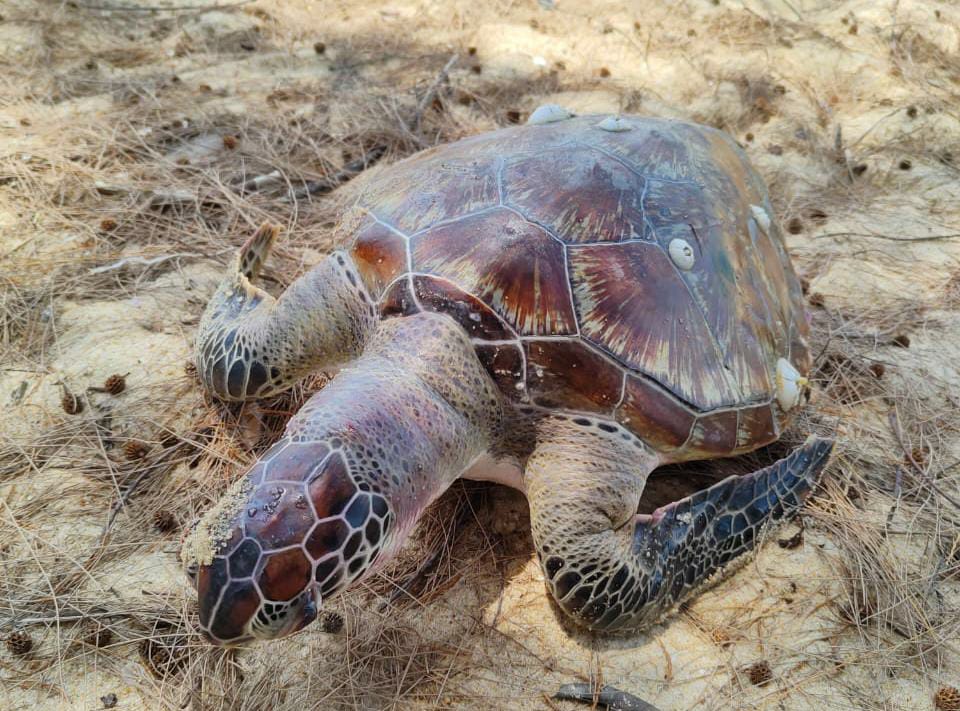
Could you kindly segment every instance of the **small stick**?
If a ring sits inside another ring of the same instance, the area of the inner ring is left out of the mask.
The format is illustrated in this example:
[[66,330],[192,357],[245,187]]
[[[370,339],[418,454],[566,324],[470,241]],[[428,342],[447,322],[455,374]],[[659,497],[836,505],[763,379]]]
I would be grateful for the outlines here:
[[899,419],[895,409],[891,409],[888,418],[894,434],[912,468],[928,483],[935,492],[960,510],[960,502],[942,489],[938,485],[931,475],[922,468],[914,459],[912,453],[904,441]]
[[89,274],[93,275],[103,273],[121,268],[129,264],[140,264],[149,266],[173,259],[189,257],[198,257],[202,255],[195,253],[176,253],[168,255],[163,255],[152,258],[148,258],[137,256],[127,257],[111,264],[90,269]]
[[241,193],[258,191],[277,183],[285,181],[280,170],[274,170],[269,173],[256,176],[245,181],[234,189]]
[[437,96],[441,84],[448,80],[448,76],[450,71],[459,59],[459,55],[455,53],[451,56],[432,82],[426,93],[419,103],[416,111],[413,123],[412,130],[417,137],[421,137],[421,127],[423,117],[427,109]]
[[324,179],[307,182],[304,187],[294,191],[285,201],[289,202],[319,194],[326,194],[348,181],[377,162],[386,152],[386,145],[377,145],[372,148],[362,157],[348,164],[334,175]]
[[889,240],[890,241],[908,243],[960,239],[960,233],[956,233],[915,237],[902,238],[876,233],[835,232],[834,232],[814,235],[814,239],[821,238],[846,237],[866,237]]
[[659,711],[656,707],[630,693],[622,691],[612,686],[606,685],[596,689],[591,683],[576,683],[566,684],[560,687],[553,697],[554,699],[576,701],[616,711]]
[[89,619],[94,619],[112,617],[137,617],[136,613],[128,612],[90,612],[67,615],[23,618],[15,620],[15,624],[19,626],[34,625],[48,625],[55,622],[59,623],[66,622],[77,622]]
[[180,12],[197,11],[201,13],[213,11],[225,11],[248,4],[255,0],[240,0],[234,3],[202,5],[170,6],[133,6],[115,5],[77,4],[78,8],[86,10],[96,10],[100,11],[144,13],[157,12]]

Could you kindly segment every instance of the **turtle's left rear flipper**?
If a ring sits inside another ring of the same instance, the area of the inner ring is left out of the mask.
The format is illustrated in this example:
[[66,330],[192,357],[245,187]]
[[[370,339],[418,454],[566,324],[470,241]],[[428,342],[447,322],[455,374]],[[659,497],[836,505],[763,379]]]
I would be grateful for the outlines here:
[[811,436],[789,456],[751,474],[730,477],[687,498],[657,510],[651,515],[637,515],[635,524],[633,549],[650,567],[651,583],[658,583],[657,595],[667,607],[680,601],[735,559],[753,549],[764,527],[793,517],[816,485],[833,447],[833,441]]

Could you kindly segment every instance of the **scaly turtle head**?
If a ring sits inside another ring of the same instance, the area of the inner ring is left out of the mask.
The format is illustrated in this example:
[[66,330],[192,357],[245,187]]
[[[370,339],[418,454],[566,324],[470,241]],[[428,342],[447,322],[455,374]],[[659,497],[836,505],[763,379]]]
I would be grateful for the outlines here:
[[225,498],[200,521],[183,545],[183,558],[198,593],[201,628],[214,644],[234,645],[284,636],[300,630],[316,618],[319,604],[371,570],[382,549],[393,519],[386,499],[352,477],[337,443],[280,441],[264,456]]

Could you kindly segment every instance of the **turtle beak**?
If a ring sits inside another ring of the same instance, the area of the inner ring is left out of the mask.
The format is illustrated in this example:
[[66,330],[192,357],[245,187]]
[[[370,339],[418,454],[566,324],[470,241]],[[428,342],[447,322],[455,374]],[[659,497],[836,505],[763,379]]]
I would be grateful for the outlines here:
[[291,623],[289,628],[283,632],[283,635],[295,633],[303,629],[316,620],[321,602],[321,597],[318,584],[313,583],[309,594],[307,595],[298,615],[291,615]]

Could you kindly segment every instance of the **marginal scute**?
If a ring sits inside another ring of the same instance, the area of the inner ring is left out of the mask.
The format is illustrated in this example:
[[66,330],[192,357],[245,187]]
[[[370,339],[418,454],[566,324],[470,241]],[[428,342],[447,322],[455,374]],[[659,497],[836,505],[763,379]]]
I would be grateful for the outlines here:
[[479,359],[503,393],[513,400],[521,401],[526,399],[526,389],[523,382],[523,358],[519,345],[507,344],[483,345],[476,345],[476,352]]
[[616,420],[641,437],[650,445],[661,451],[670,451],[679,448],[687,441],[696,416],[646,378],[631,375],[626,378],[623,401],[616,411]]
[[778,428],[775,413],[770,403],[744,408],[739,412],[737,439],[737,452],[747,451],[764,446],[778,439]]
[[[800,373],[809,373],[812,366],[812,359],[807,341],[805,337],[801,335],[801,329],[795,327],[791,333],[792,337],[790,343],[790,360]],[[802,332],[806,333],[808,329],[804,328]]]
[[369,293],[373,299],[379,300],[388,284],[406,270],[406,243],[403,237],[372,218],[358,233],[352,251],[352,258]]
[[526,220],[511,210],[500,208],[484,214],[466,217],[455,223],[438,227],[416,237],[412,243],[414,271],[443,277],[479,298],[522,335],[563,335],[577,332],[564,265],[563,247],[542,228]]
[[450,281],[433,277],[415,276],[413,280],[415,293],[422,308],[426,310],[446,314],[452,317],[461,325],[471,338],[477,338],[485,340],[509,340],[514,337],[504,324],[501,318],[486,304],[476,297],[462,290]]
[[705,456],[720,456],[732,453],[736,449],[738,429],[738,413],[735,409],[700,415],[694,425],[687,447],[692,451]]
[[620,397],[624,374],[623,369],[611,363],[578,340],[565,341],[527,341],[525,345],[527,353],[527,391],[536,404],[605,414],[611,414]]
[[[769,352],[783,353],[787,345],[787,325],[794,316],[793,310],[795,302],[791,299],[790,288],[791,279],[796,280],[793,270],[786,265],[771,236],[764,233],[755,226],[755,221],[748,220],[747,229],[749,241],[745,240],[738,247],[744,254],[745,258],[752,257],[753,268],[747,273],[754,286],[753,290],[756,298],[766,300],[770,313],[763,323],[757,325],[770,331],[768,338],[771,343]],[[801,318],[795,318],[795,323],[805,322],[802,312],[797,312]],[[743,247],[752,244],[754,249],[748,252]]]

